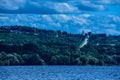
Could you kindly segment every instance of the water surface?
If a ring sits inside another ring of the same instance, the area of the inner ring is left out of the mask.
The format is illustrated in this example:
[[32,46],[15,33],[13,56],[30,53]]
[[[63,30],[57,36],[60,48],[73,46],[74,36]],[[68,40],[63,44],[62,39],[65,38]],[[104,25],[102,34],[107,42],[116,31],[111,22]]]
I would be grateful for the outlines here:
[[0,80],[120,80],[120,67],[118,66],[0,66]]

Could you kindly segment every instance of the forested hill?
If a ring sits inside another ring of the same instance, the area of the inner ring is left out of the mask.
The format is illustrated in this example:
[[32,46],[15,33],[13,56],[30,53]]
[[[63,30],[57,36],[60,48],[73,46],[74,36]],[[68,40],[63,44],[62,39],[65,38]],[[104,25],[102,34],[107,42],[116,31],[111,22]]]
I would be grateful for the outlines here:
[[0,65],[120,65],[120,35],[114,35],[98,34],[94,34],[90,32],[89,33],[85,33],[83,32],[79,34],[73,34],[65,32],[61,32],[60,30],[56,31],[50,30],[40,29],[24,26],[1,26],[0,29]]

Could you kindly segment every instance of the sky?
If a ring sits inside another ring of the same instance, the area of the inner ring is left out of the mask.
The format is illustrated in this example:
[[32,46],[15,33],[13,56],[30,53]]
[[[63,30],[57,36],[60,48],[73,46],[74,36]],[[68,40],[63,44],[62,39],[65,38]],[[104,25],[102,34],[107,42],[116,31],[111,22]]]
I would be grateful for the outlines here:
[[18,25],[36,27],[42,29],[56,30],[60,30],[69,32],[74,33],[81,33],[81,31],[89,32],[90,31],[94,33],[102,33],[120,35],[120,0],[1,0],[0,3],[0,26],[4,26],[9,25],[7,26],[14,25]]

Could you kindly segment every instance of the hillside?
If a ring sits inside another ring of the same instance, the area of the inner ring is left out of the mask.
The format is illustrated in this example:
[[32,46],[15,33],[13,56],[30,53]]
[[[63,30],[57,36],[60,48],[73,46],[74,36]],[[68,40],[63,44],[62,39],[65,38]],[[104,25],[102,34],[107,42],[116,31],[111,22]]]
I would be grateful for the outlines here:
[[0,29],[0,65],[120,65],[120,35],[109,35],[109,36],[105,34],[92,34],[90,31],[89,33],[73,34],[65,32],[61,32],[60,30],[56,31],[50,30],[40,29],[24,26],[1,26]]

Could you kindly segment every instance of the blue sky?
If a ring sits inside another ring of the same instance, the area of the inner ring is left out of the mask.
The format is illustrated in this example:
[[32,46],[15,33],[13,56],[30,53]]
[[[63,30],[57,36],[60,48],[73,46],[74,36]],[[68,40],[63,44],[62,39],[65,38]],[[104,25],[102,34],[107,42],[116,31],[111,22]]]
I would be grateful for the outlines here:
[[85,32],[91,31],[94,33],[99,33],[116,34],[120,34],[120,9],[120,0],[79,0],[1,0],[0,3],[0,26],[7,25],[23,25],[41,28],[43,29],[47,29],[58,30],[66,31],[74,33],[79,33],[83,30],[87,31]]

